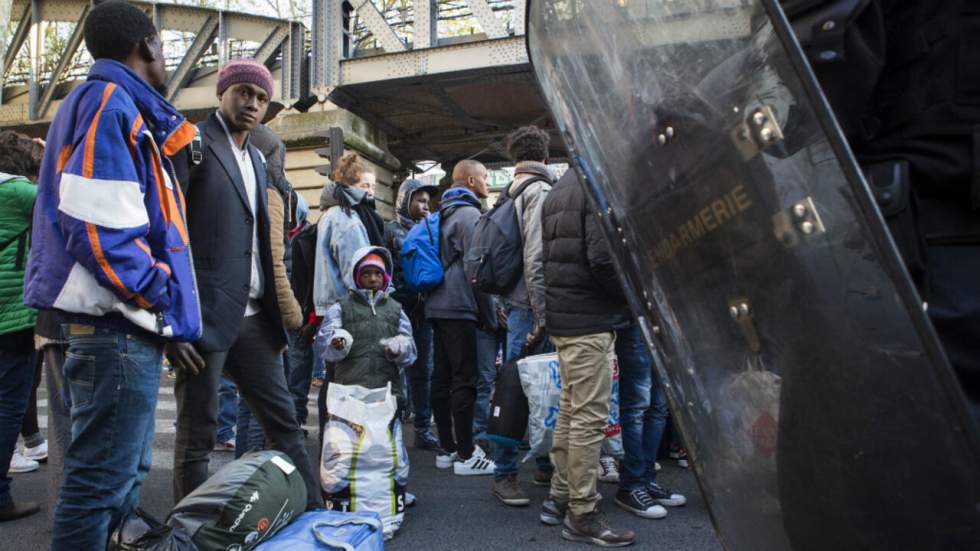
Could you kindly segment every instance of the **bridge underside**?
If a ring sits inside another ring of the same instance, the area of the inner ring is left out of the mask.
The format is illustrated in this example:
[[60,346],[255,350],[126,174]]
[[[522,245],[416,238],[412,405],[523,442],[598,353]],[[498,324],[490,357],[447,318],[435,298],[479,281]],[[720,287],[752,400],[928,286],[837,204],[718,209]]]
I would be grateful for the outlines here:
[[[472,158],[488,163],[507,162],[504,140],[508,133],[519,126],[530,124],[547,125],[548,114],[526,63],[511,66],[374,82],[342,86],[333,92],[331,100],[374,125],[387,134],[389,151],[405,163],[423,160],[446,162]],[[554,153],[555,158],[564,156],[559,145]]]

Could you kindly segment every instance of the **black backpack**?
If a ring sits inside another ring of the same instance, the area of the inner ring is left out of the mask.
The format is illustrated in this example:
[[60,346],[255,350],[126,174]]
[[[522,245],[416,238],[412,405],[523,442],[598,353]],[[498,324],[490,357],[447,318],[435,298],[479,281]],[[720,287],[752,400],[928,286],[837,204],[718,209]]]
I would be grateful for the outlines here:
[[308,224],[293,236],[291,244],[292,262],[292,269],[290,277],[291,286],[295,296],[302,309],[304,317],[315,309],[313,298],[313,293],[316,256],[317,224]]
[[504,294],[513,288],[522,276],[523,268],[523,238],[517,216],[515,200],[532,183],[548,180],[540,177],[530,177],[515,190],[514,197],[510,197],[509,189],[501,194],[493,208],[481,216],[475,227],[470,247],[467,251],[463,261],[466,276],[476,290],[488,294]]

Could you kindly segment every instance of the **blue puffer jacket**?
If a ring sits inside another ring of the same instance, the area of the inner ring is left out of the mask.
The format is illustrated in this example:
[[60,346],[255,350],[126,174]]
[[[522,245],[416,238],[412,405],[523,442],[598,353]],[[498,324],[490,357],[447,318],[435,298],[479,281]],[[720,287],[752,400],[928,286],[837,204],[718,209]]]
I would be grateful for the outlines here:
[[101,58],[91,68],[87,82],[72,91],[59,108],[47,134],[47,145],[40,175],[33,223],[32,244],[25,280],[25,302],[34,308],[59,310],[72,314],[71,318],[128,332],[146,331],[168,339],[192,341],[201,336],[201,318],[186,224],[184,199],[170,163],[166,158],[191,142],[197,131],[176,109],[125,65]]

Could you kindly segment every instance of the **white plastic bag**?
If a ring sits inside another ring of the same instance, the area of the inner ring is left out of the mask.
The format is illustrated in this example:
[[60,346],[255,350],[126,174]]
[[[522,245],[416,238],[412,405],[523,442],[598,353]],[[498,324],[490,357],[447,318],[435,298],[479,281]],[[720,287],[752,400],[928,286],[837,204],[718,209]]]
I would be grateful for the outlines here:
[[[547,456],[550,451],[558,415],[561,389],[560,366],[556,352],[526,357],[517,362],[523,389],[528,399],[529,409],[529,436],[530,450],[523,461],[534,457]],[[614,358],[613,364],[609,367],[613,370],[610,400],[610,412],[606,432],[606,443],[613,455],[622,450],[618,392],[619,382],[618,361]]]
[[409,473],[409,458],[404,444],[400,422],[396,417],[397,403],[389,383],[385,388],[369,389],[359,386],[330,383],[327,395],[328,418],[324,427],[321,466],[321,485],[327,496],[328,508],[344,511],[376,511],[383,519],[385,540],[390,539],[399,528],[404,518],[405,490]]

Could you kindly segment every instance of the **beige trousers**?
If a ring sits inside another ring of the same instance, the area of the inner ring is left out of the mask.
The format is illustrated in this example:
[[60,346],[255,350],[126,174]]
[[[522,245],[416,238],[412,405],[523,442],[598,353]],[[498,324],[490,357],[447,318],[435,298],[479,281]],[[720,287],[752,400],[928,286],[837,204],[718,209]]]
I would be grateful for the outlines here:
[[614,356],[615,333],[609,332],[575,337],[550,337],[557,350],[562,385],[559,410],[550,457],[555,469],[551,482],[551,495],[560,500],[568,500],[570,509],[575,516],[585,514],[594,510],[600,498],[597,488],[599,457],[608,417],[611,386],[611,367]]

